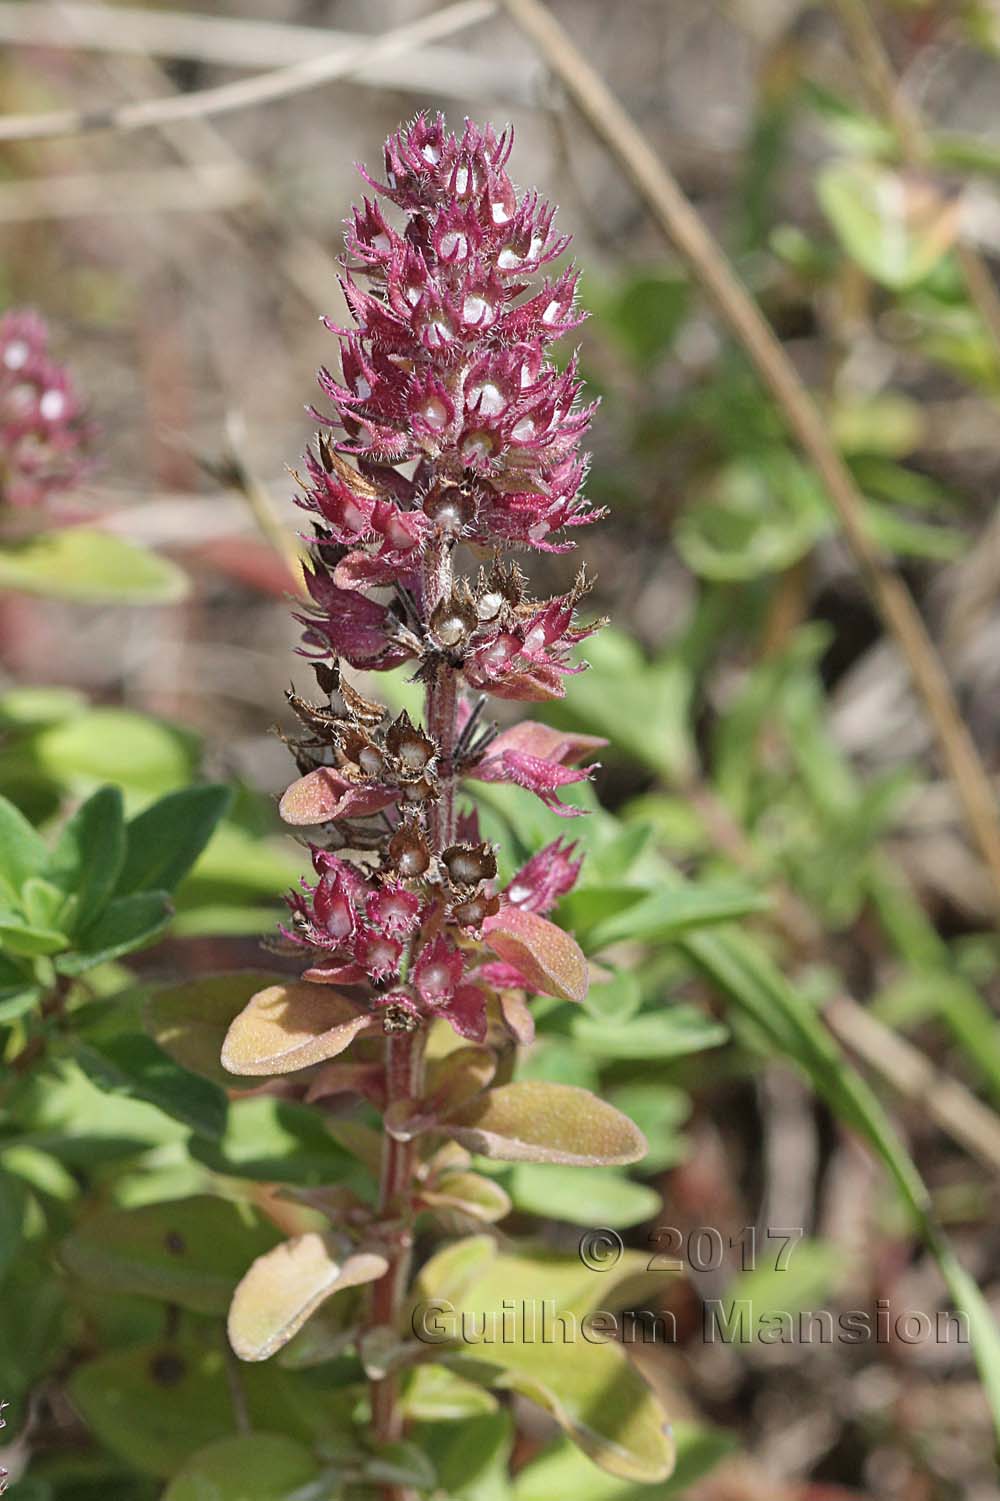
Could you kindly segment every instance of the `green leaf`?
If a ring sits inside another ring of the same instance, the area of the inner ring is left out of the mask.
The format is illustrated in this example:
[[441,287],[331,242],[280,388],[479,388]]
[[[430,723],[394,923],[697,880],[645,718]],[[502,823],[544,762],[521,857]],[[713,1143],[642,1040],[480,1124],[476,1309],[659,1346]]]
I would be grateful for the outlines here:
[[733,1278],[728,1284],[722,1302],[724,1313],[719,1316],[729,1321],[734,1305],[745,1304],[748,1316],[747,1335],[752,1341],[774,1321],[803,1311],[826,1306],[845,1270],[843,1257],[839,1248],[829,1243],[816,1240],[783,1243],[783,1236],[769,1234],[765,1240],[767,1255],[756,1267]]
[[60,921],[67,901],[65,892],[48,880],[40,876],[31,876],[23,885],[20,896],[20,904],[23,913],[30,925],[60,930],[66,925]]
[[12,992],[4,991],[0,996],[0,1024],[6,1024],[18,1019],[36,1007],[42,999],[43,991],[38,987],[29,986],[27,988]]
[[865,509],[870,534],[888,550],[900,555],[948,562],[963,556],[969,550],[970,540],[959,530],[902,516],[882,506],[870,504]]
[[154,890],[172,892],[193,865],[209,841],[216,826],[229,807],[232,797],[230,789],[220,783],[186,788],[169,793],[129,822],[126,834],[126,850],[124,863],[117,889],[123,893]]
[[[166,1479],[176,1474],[188,1459],[211,1442],[235,1434],[236,1424],[223,1347],[214,1330],[208,1346],[167,1340],[106,1353],[75,1369],[68,1383],[71,1400],[95,1436],[134,1471]],[[279,1429],[289,1437],[309,1442],[331,1433],[330,1393],[314,1393],[301,1377],[272,1366],[241,1368],[240,1384],[253,1428],[265,1431]]]
[[912,287],[926,278],[954,243],[958,227],[958,201],[937,192],[929,183],[906,179],[902,174],[869,161],[841,160],[822,168],[815,184],[818,199],[846,251],[873,279],[896,291]]
[[[424,1287],[442,1282],[431,1262],[419,1278],[414,1328],[429,1315],[428,1331],[455,1332],[461,1354],[450,1356],[451,1367],[496,1387],[514,1390],[543,1406],[590,1457],[609,1473],[634,1482],[651,1483],[664,1480],[672,1468],[672,1446],[661,1406],[626,1356],[610,1327],[614,1307],[641,1296],[658,1280],[645,1272],[647,1258],[625,1252],[613,1271],[597,1276],[577,1259],[523,1245],[487,1261],[461,1291],[424,1293]],[[501,1330],[505,1310],[514,1336],[461,1343],[462,1324]],[[420,1299],[448,1299],[447,1308],[422,1311]],[[524,1311],[523,1318],[510,1319],[509,1307],[513,1296]]]
[[11,954],[28,957],[56,954],[67,948],[70,941],[67,935],[55,929],[32,926],[16,914],[0,915],[0,951],[7,950]]
[[646,368],[670,347],[686,316],[690,300],[690,285],[683,277],[665,275],[661,273],[632,274],[613,298],[602,300],[603,322],[620,340],[640,368]]
[[23,1182],[6,1172],[0,1171],[0,1283],[17,1254],[23,1240],[24,1224],[29,1198],[27,1189]]
[[201,1139],[191,1143],[192,1156],[219,1173],[269,1182],[327,1185],[355,1179],[354,1159],[336,1143],[314,1110],[270,1096],[230,1102],[225,1135],[217,1142]]
[[143,1017],[145,1028],[160,1048],[184,1068],[228,1089],[239,1082],[221,1066],[220,1057],[224,1039],[235,1016],[241,1012],[254,994],[281,980],[281,976],[264,971],[249,970],[209,976],[156,990],[145,1003]]
[[390,1487],[411,1488],[426,1492],[435,1489],[437,1477],[433,1466],[427,1456],[414,1444],[407,1441],[400,1441],[378,1447],[373,1457],[363,1463],[363,1473],[369,1482]]
[[589,1051],[608,1059],[666,1059],[679,1057],[721,1045],[728,1040],[728,1029],[693,1006],[675,1003],[657,1012],[634,1016],[622,1024],[600,1021],[588,1016],[574,1017],[571,1030],[575,1039]]
[[101,916],[115,888],[124,857],[125,843],[123,804],[121,792],[117,787],[104,786],[88,798],[67,823],[56,843],[46,869],[46,875],[65,892],[75,894],[77,901],[73,933],[86,928]]
[[734,884],[717,886],[693,884],[679,890],[658,890],[620,912],[614,913],[593,928],[590,934],[590,946],[595,949],[626,940],[664,942],[692,929],[728,921],[768,909],[770,902],[768,896],[745,885]]
[[708,492],[699,494],[675,525],[674,540],[685,562],[699,576],[717,582],[741,582],[788,569],[833,529],[833,520],[823,490],[815,476],[788,451],[778,448],[733,461],[717,474]]
[[77,602],[123,604],[171,604],[185,597],[188,587],[187,577],[174,563],[138,545],[108,533],[73,527],[36,534],[26,539],[0,543],[0,587]]
[[157,795],[190,782],[198,755],[198,739],[189,732],[150,716],[120,708],[98,707],[41,727],[32,735],[31,750],[39,771],[76,793],[88,792],[101,783],[113,783],[134,794]]
[[406,1374],[401,1400],[402,1410],[409,1419],[422,1422],[436,1422],[475,1417],[496,1411],[497,1405],[496,1399],[479,1385],[462,1377],[442,1364],[420,1364]]
[[687,1143],[680,1129],[691,1113],[691,1099],[685,1092],[658,1082],[635,1082],[617,1086],[607,1092],[610,1103],[634,1120],[647,1138],[649,1149],[643,1164],[643,1172],[654,1173],[675,1165],[686,1156]]
[[149,1038],[141,1034],[125,1033],[114,1037],[79,1041],[74,1044],[74,1054],[81,1067],[101,1088],[149,1102],[200,1135],[215,1139],[222,1138],[227,1122],[227,1099],[219,1087],[179,1066]]
[[663,1498],[683,1495],[693,1483],[738,1449],[737,1440],[722,1430],[682,1422],[674,1425],[676,1466],[668,1481],[652,1495],[648,1487],[621,1481],[601,1470],[567,1440],[559,1439],[518,1473],[514,1486],[514,1501],[551,1501],[552,1497],[572,1497],[574,1501],[659,1501]]
[[519,1164],[512,1172],[508,1186],[515,1207],[538,1216],[584,1226],[598,1225],[618,1229],[626,1228],[654,1218],[662,1208],[661,1195],[653,1189],[634,1182],[614,1171],[596,1168],[576,1168],[571,1173],[556,1166]]
[[318,1473],[316,1463],[307,1447],[284,1435],[257,1431],[215,1441],[191,1456],[163,1493],[162,1501],[286,1501],[291,1494],[315,1479]]
[[5,891],[11,899],[17,899],[25,879],[41,873],[48,858],[48,851],[45,842],[16,806],[4,797],[0,796],[0,890]]
[[609,981],[591,985],[584,1001],[586,1013],[601,1022],[623,1022],[635,1015],[641,1004],[641,988],[636,975],[626,971],[620,971]]
[[65,1266],[75,1276],[92,1285],[112,1287],[118,1292],[156,1298],[202,1314],[225,1315],[234,1290],[249,1263],[281,1242],[279,1233],[247,1204],[204,1195],[127,1209],[104,1210],[88,1216],[63,1244],[61,1254]]
[[440,1493],[451,1501],[510,1501],[508,1470],[514,1435],[513,1422],[508,1412],[502,1410],[492,1413],[465,1417],[459,1422],[434,1422],[419,1430],[417,1436],[435,1467]]
[[63,974],[73,975],[151,944],[169,925],[173,911],[169,897],[165,892],[151,891],[122,896],[111,901],[101,916],[83,930],[73,953],[61,959],[57,966]]

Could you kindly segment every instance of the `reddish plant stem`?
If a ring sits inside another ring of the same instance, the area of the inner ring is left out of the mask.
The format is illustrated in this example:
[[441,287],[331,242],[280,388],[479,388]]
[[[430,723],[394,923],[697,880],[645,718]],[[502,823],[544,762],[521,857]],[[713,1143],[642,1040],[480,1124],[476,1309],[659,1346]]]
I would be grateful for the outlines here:
[[[439,853],[455,840],[455,801],[456,779],[452,759],[457,737],[457,720],[459,672],[443,660],[439,660],[426,690],[425,701],[426,731],[437,743],[439,750],[439,799],[429,810],[429,830],[435,853]],[[423,602],[425,620],[429,621],[435,607],[451,593],[453,541],[441,530],[433,534],[426,547],[423,575]]]
[[[388,1326],[396,1330],[408,1286],[412,1253],[412,1184],[417,1155],[415,1143],[399,1141],[384,1131],[379,1214],[390,1223],[389,1271],[373,1286],[370,1319],[372,1327]],[[457,737],[459,671],[440,660],[425,690],[425,728],[439,747],[439,798],[428,811],[429,836],[434,853],[438,854],[455,840],[455,771],[452,760]],[[388,1034],[385,1055],[386,1108],[395,1103],[420,1099],[423,1087],[423,1057],[425,1030]],[[452,579],[452,542],[442,531],[433,535],[425,551],[421,604],[424,622],[429,622],[436,605],[450,594]],[[394,1442],[402,1436],[403,1421],[395,1372],[370,1383],[373,1434],[378,1443]],[[397,1501],[401,1493],[394,1486],[385,1489],[386,1501]]]
[[[372,1288],[371,1327],[388,1326],[396,1329],[409,1277],[412,1248],[412,1182],[416,1144],[397,1140],[385,1131],[383,1138],[379,1210],[384,1219],[391,1222],[388,1253],[389,1270]],[[422,1090],[424,1031],[391,1033],[386,1037],[385,1054],[386,1105],[419,1098]],[[378,1443],[390,1443],[401,1437],[402,1417],[398,1402],[398,1378],[392,1373],[370,1383],[373,1434]]]

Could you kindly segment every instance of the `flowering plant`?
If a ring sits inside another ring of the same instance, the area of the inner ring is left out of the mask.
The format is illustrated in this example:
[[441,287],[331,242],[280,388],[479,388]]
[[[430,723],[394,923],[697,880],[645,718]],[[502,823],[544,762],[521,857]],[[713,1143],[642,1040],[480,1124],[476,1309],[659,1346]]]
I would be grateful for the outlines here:
[[69,372],[52,358],[48,345],[48,330],[43,319],[34,311],[17,309],[0,315],[0,505],[28,508],[40,505],[52,494],[73,487],[86,471],[86,444],[91,431],[80,398]]
[[[645,1139],[629,1119],[585,1090],[568,1085],[510,1081],[514,1048],[533,1039],[530,995],[580,1003],[589,981],[583,951],[549,916],[581,869],[574,844],[559,839],[540,850],[499,890],[496,851],[458,796],[463,781],[516,784],[568,818],[581,811],[560,801],[560,789],[591,776],[582,765],[604,741],[523,721],[499,733],[485,714],[486,696],[537,703],[563,695],[565,675],[583,670],[571,651],[596,628],[576,619],[586,579],[552,600],[533,600],[511,550],[567,551],[573,529],[597,519],[580,492],[587,465],[579,447],[594,408],[581,404],[575,357],[561,370],[548,358],[552,341],[579,326],[575,270],[545,273],[569,242],[553,230],[554,211],[533,192],[518,197],[507,171],[512,135],[419,117],[385,144],[385,182],[363,175],[378,195],[353,211],[342,286],[354,326],[339,329],[342,376],[321,370],[319,382],[335,408],[306,463],[299,502],[312,521],[303,642],[323,698],[288,696],[303,730],[290,743],[300,774],[281,799],[282,818],[310,834],[315,879],[290,896],[284,942],[304,960],[301,981],[262,988],[229,1027],[221,1057],[229,1074],[272,1077],[308,1069],[308,1097],[333,1108],[354,1094],[381,1112],[378,1201],[372,1205],[342,1186],[308,1199],[325,1214],[330,1229],[301,1234],[257,1259],[236,1290],[229,1316],[230,1343],[243,1360],[263,1360],[285,1345],[322,1306],[328,1326],[357,1348],[369,1379],[373,1442],[385,1447],[403,1436],[409,1376],[434,1354],[406,1323],[414,1235],[428,1215],[450,1227],[491,1224],[510,1208],[501,1187],[472,1168],[472,1157],[597,1166],[637,1161]],[[574,1348],[569,1388],[534,1367],[542,1351],[506,1357],[485,1379],[540,1400],[596,1461],[631,1480],[659,1480],[670,1468],[661,1412],[616,1346]],[[425,691],[423,724],[366,697],[346,670],[383,671],[407,663]],[[513,1259],[482,1234],[462,1244],[495,1280]],[[523,1251],[520,1277],[548,1292],[555,1271]],[[419,1286],[432,1291],[458,1250],[450,1246],[422,1269]],[[450,1371],[477,1380],[460,1346],[450,1352]],[[480,555],[476,573],[459,570],[463,548]],[[481,1280],[469,1277],[473,1296],[494,1297]],[[350,1313],[330,1313],[333,1295]]]

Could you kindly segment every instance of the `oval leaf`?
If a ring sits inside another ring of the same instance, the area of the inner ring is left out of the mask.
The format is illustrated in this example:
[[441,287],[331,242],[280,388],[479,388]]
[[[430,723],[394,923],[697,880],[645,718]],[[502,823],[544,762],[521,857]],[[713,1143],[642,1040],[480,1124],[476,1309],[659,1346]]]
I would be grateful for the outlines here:
[[79,528],[66,528],[0,544],[0,587],[81,602],[104,602],[122,604],[159,604],[176,602],[184,597],[188,589],[187,577],[174,563],[142,547],[111,534]]
[[339,1290],[379,1279],[388,1269],[388,1260],[378,1252],[351,1249],[351,1243],[339,1235],[310,1232],[280,1245],[253,1264],[238,1286],[231,1303],[227,1325],[230,1342],[235,1353],[244,1361],[263,1361],[287,1343],[324,1301]]
[[150,1296],[202,1314],[224,1314],[248,1259],[273,1249],[280,1236],[247,1206],[206,1195],[129,1209],[109,1209],[91,1216],[62,1244],[62,1261],[73,1274],[90,1285],[114,1289],[118,1293]]
[[440,1128],[472,1152],[506,1161],[550,1162],[581,1166],[620,1165],[639,1161],[648,1149],[644,1136],[628,1118],[585,1089],[539,1081],[525,1081],[490,1090],[452,1113]]
[[358,1033],[373,1025],[375,1019],[329,987],[303,982],[273,985],[257,993],[231,1024],[222,1047],[221,1063],[232,1074],[258,1076],[291,1072],[323,1061],[343,1052]]
[[365,817],[387,807],[396,800],[396,793],[383,787],[352,784],[329,768],[321,767],[305,775],[290,785],[280,800],[279,811],[283,821],[296,826],[306,826],[318,824],[342,817]]
[[218,1440],[195,1453],[172,1480],[163,1496],[163,1501],[281,1501],[316,1478],[317,1466],[306,1446],[282,1434],[253,1432]]
[[540,915],[511,906],[507,906],[483,924],[484,940],[499,957],[516,968],[524,977],[534,992],[580,1003],[586,995],[588,984],[587,962],[580,947],[571,936]]
[[420,1198],[428,1207],[459,1213],[480,1221],[491,1223],[504,1218],[512,1208],[510,1198],[504,1189],[493,1180],[472,1172],[456,1172],[442,1175],[431,1188],[421,1188]]

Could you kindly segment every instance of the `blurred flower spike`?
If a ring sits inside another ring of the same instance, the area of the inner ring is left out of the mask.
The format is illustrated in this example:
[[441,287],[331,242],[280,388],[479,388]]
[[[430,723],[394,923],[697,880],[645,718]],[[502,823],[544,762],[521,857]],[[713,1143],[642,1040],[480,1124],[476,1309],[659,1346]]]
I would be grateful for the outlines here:
[[11,310],[0,316],[0,504],[28,509],[39,506],[58,493],[75,487],[90,467],[86,452],[93,432],[69,372],[50,356],[48,328],[42,316],[31,310]]

